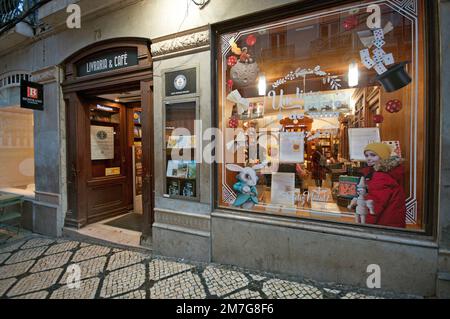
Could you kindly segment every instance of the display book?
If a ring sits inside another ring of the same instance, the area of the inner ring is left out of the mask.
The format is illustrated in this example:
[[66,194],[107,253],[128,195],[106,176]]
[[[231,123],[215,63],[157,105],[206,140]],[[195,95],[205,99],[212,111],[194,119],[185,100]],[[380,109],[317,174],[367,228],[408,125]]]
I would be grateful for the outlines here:
[[167,165],[167,170],[166,174],[167,180],[167,191],[169,195],[174,196],[196,197],[196,185],[197,165],[195,161],[168,160]]
[[[167,177],[166,184],[167,192],[169,196],[196,197],[196,188],[197,166],[196,162],[193,160],[175,160],[171,159],[171,154],[173,149],[183,150],[184,149],[189,149],[194,153],[196,141],[194,135],[173,135],[171,134],[166,137],[167,143],[167,153],[168,153],[166,177]],[[168,127],[169,131],[173,131],[173,127]]]

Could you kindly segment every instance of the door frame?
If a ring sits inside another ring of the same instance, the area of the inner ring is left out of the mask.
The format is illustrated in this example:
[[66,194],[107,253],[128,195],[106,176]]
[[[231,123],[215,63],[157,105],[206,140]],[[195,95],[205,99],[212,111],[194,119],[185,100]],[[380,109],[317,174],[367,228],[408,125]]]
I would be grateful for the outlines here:
[[[143,173],[143,223],[142,232],[144,238],[151,233],[151,226],[154,221],[154,161],[153,104],[153,68],[150,47],[151,43],[149,39],[141,38],[117,38],[98,42],[80,50],[69,57],[62,63],[65,78],[62,87],[66,108],[67,175],[68,210],[66,214],[65,225],[73,227],[80,228],[87,224],[87,189],[86,184],[87,180],[86,149],[85,140],[76,133],[88,129],[84,121],[86,111],[80,98],[80,94],[88,94],[124,90],[130,87],[138,87],[141,91],[142,123]],[[76,66],[81,60],[110,51],[130,47],[137,47],[138,59],[138,64],[133,66],[85,76],[78,77]]]

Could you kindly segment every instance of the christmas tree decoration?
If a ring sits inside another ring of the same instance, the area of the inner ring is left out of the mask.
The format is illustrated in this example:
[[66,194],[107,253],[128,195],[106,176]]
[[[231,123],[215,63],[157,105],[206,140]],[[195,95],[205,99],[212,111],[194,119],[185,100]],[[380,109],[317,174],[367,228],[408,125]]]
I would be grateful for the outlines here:
[[246,40],[246,44],[249,46],[251,46],[255,45],[256,41],[256,37],[252,34],[248,35],[250,36],[247,36]]
[[378,115],[374,115],[373,118],[374,123],[379,124],[383,122],[384,121],[384,117],[380,114],[376,114]]
[[235,56],[229,56],[227,59],[227,65],[232,67],[233,66],[238,62],[237,57]]
[[386,103],[386,107],[385,107],[387,111],[391,113],[395,113],[399,112],[402,108],[402,104],[400,100],[396,99],[392,100],[391,100]]
[[343,21],[343,26],[346,31],[349,31],[357,27],[358,25],[358,20],[357,16],[353,15],[348,17]]

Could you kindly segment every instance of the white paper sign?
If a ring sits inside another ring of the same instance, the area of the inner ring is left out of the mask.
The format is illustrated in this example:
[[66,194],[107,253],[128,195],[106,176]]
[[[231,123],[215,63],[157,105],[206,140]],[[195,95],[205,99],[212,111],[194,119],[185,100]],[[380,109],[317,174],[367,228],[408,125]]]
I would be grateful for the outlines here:
[[91,126],[91,133],[90,131],[91,139],[91,160],[95,160],[114,159],[114,127],[98,126]]
[[372,143],[381,142],[379,128],[371,128],[348,128],[349,140],[349,146],[350,160],[365,161],[364,149],[368,144]]
[[287,206],[295,206],[295,173],[272,173],[271,190],[271,204]]
[[281,163],[304,163],[304,136],[303,132],[280,132],[280,152],[279,159]]

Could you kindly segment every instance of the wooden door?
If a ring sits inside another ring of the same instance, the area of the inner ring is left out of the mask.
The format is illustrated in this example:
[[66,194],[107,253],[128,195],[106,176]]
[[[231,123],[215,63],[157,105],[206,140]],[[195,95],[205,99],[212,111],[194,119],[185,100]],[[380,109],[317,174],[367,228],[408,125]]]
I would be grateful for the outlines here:
[[69,208],[70,214],[66,221],[70,225],[72,220],[73,226],[79,227],[129,211],[133,208],[132,199],[132,156],[131,151],[127,144],[127,133],[129,128],[126,119],[126,107],[120,104],[86,98],[73,93],[69,98],[68,117],[68,178]]
[[[87,107],[89,116],[87,125],[88,129],[86,133],[88,137],[86,141],[89,156],[86,158],[88,171],[87,172],[87,222],[90,223],[120,214],[125,213],[133,209],[132,190],[132,153],[127,141],[129,126],[126,116],[126,107],[122,104],[96,100],[85,100],[83,107]],[[103,142],[106,147],[102,146]]]

